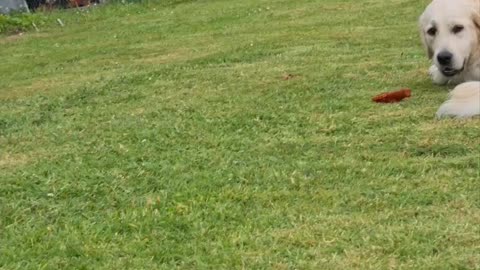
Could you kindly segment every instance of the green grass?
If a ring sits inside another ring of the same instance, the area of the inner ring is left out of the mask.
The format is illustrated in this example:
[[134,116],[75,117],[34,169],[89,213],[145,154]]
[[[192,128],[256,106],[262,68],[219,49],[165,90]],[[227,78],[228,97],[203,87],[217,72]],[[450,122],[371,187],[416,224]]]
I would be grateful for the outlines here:
[[[0,269],[401,269],[480,269],[480,243],[479,120],[435,120],[435,111],[446,98],[448,88],[433,86],[427,75],[428,62],[418,39],[416,21],[427,1],[407,0],[338,0],[258,1],[200,0],[105,6],[81,11],[67,10],[44,15],[63,20],[65,27],[48,23],[37,32],[0,38]],[[412,87],[412,99],[392,106],[371,103],[373,94],[402,87]],[[285,73],[297,75],[290,80],[281,80]]]

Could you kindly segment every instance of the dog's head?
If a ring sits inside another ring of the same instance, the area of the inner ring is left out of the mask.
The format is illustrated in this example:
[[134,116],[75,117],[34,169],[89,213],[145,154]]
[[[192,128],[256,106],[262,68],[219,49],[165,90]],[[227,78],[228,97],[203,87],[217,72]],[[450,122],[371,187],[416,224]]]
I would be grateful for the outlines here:
[[462,72],[465,68],[473,54],[478,54],[480,24],[480,0],[434,0],[426,9],[420,18],[419,24],[421,36],[429,57],[443,74],[447,77],[451,77]]

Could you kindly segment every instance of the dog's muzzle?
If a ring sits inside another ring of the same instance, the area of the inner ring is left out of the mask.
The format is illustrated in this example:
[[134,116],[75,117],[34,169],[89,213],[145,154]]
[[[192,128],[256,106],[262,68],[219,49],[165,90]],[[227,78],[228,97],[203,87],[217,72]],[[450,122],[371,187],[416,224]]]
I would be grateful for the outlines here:
[[464,70],[465,66],[465,60],[461,68],[459,69],[455,69],[449,66],[442,66],[441,65],[440,70],[443,75],[447,77],[451,77],[456,75],[460,73]]

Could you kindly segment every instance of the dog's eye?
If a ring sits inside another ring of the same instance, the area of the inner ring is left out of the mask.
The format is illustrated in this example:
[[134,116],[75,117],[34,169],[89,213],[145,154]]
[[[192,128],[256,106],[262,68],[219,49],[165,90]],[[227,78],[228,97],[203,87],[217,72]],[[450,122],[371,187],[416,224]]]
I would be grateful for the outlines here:
[[434,27],[432,27],[427,30],[428,35],[432,36],[436,35],[437,31],[438,30]]
[[455,35],[456,34],[460,32],[464,29],[464,26],[460,25],[455,25],[452,29],[452,31]]

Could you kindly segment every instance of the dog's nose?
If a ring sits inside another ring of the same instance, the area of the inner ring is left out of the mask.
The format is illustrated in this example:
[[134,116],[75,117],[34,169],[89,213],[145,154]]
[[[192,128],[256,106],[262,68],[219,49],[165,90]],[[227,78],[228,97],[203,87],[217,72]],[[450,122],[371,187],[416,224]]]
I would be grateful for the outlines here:
[[439,64],[444,65],[450,65],[452,60],[453,56],[450,52],[446,51],[442,51],[437,55],[437,59],[439,63]]

